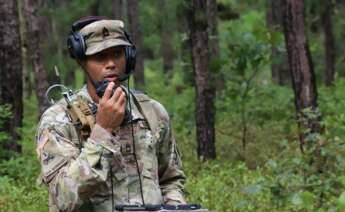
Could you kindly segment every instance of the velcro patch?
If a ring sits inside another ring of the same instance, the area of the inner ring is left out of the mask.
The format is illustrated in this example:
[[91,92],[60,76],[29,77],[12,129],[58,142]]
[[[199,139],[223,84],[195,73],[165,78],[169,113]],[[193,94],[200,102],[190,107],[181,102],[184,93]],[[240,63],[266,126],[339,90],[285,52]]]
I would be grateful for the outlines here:
[[36,150],[36,152],[39,158],[41,155],[42,150],[49,139],[49,131],[48,129],[44,129],[41,135],[40,134],[40,138],[39,138]]

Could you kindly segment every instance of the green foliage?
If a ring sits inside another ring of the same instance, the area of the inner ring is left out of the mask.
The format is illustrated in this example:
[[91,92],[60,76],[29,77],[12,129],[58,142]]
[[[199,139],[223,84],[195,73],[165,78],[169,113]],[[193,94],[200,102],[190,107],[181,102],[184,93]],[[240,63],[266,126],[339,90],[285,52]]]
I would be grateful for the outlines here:
[[264,180],[261,169],[250,171],[245,164],[241,163],[234,165],[229,163],[213,162],[202,164],[195,162],[194,166],[196,165],[199,169],[198,171],[194,169],[194,173],[187,172],[190,177],[187,184],[187,191],[189,192],[188,199],[191,202],[201,202],[205,207],[210,209],[213,211],[251,211],[260,208],[262,211],[270,209],[270,194],[266,188],[261,185]]
[[22,146],[23,150],[22,154],[12,158],[9,161],[0,161],[0,211],[30,211],[34,212],[39,211],[48,211],[47,198],[47,188],[40,186],[35,182],[40,172],[40,168],[35,151],[35,141],[34,137],[36,124],[32,123],[37,123],[36,102],[34,98],[32,98],[27,101],[25,101],[24,124],[21,135],[22,139],[20,143]]
[[173,124],[177,131],[182,132],[190,134],[195,125],[194,116],[195,101],[194,103],[195,92],[193,87],[187,86],[184,84],[183,75],[181,68],[181,66],[177,65],[174,68],[173,73],[175,73],[168,85],[166,83],[163,72],[156,68],[154,68],[161,65],[156,62],[149,62],[145,71],[147,84],[145,88],[146,92],[153,98],[159,100],[167,109],[170,115],[173,120]]
[[[36,186],[31,186],[32,182],[24,184],[14,180],[5,176],[0,178],[1,187],[0,190],[0,211],[30,211],[34,212],[39,211],[48,211],[47,202],[48,201],[47,196],[47,190],[43,188]],[[15,168],[20,168],[19,166]]]
[[[2,129],[6,123],[10,118],[12,114],[11,107],[11,106],[6,104],[4,105],[0,105],[0,129]],[[8,141],[9,137],[8,133],[3,131],[0,131],[0,147],[5,145]],[[8,156],[12,153],[7,151],[3,148],[0,148],[0,158],[3,158]]]

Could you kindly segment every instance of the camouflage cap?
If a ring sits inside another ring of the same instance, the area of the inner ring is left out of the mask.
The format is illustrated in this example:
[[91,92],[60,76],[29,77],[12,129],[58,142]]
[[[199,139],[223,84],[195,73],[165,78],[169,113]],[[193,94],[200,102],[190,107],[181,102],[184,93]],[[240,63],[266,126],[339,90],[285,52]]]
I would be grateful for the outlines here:
[[80,33],[83,35],[86,46],[86,50],[85,55],[92,55],[102,51],[105,49],[116,46],[133,46],[128,40],[125,35],[124,29],[124,23],[119,20],[100,20],[89,24],[80,30]]

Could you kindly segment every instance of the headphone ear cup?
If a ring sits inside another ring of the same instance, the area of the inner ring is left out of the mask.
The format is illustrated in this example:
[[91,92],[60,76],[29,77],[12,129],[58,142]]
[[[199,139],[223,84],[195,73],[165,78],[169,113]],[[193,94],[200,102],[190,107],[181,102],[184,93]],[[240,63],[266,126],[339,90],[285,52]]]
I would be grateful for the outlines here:
[[126,46],[125,49],[126,65],[126,74],[128,74],[128,75],[133,73],[135,69],[136,61],[136,50],[135,46]]
[[86,48],[83,36],[79,33],[77,32],[73,33],[72,31],[68,37],[67,42],[67,46],[71,57],[75,59],[81,59],[85,57],[85,52]]

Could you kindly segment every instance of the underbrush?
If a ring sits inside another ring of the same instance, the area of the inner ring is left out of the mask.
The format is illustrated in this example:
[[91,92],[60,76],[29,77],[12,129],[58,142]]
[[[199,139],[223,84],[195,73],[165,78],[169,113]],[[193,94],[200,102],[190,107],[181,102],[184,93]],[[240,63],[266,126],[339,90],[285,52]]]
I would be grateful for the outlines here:
[[22,154],[16,155],[11,159],[7,161],[0,161],[0,211],[11,211],[9,212],[26,211],[38,212],[48,211],[47,189],[39,185],[36,180],[40,172],[40,168],[35,151],[35,133],[37,122],[36,101],[34,97],[29,100],[25,101],[24,121],[23,128],[18,129],[21,133],[22,138],[20,143],[22,146]]

